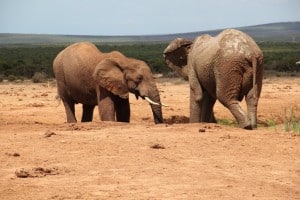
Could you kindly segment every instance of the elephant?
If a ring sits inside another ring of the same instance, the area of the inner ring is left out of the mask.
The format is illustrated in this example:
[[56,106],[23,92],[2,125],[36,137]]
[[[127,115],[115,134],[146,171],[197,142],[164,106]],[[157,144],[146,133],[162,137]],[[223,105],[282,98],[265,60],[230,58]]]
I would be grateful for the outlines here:
[[64,105],[68,123],[73,123],[77,122],[75,115],[75,104],[80,103],[83,105],[83,110],[81,122],[87,122],[92,121],[94,108],[97,104],[101,121],[107,121],[130,122],[130,113],[129,92],[135,94],[137,99],[140,97],[149,101],[152,111],[155,123],[163,123],[162,110],[162,105],[160,101],[160,95],[151,71],[147,64],[143,61],[127,57],[118,51],[114,51],[107,53],[102,53],[93,43],[87,42],[80,42],[68,46],[57,55],[53,62],[53,70],[57,83],[57,88],[58,94]]
[[[189,81],[190,91],[190,122],[217,122],[213,112],[213,106],[218,99],[233,115],[241,128],[248,129],[252,129],[257,128],[257,107],[262,87],[263,71],[263,53],[253,39],[246,34],[238,30],[232,29],[226,29],[214,37],[207,34],[201,35],[192,41],[182,38],[177,38],[170,42],[163,52],[164,59],[167,66],[175,71],[185,79]],[[245,97],[247,107],[247,115],[242,109],[239,103]]]

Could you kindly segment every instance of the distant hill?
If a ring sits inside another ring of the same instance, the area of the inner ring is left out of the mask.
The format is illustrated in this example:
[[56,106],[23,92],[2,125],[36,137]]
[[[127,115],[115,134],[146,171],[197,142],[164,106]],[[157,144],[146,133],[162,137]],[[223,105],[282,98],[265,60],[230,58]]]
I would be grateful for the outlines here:
[[[224,29],[219,29],[217,30],[213,30],[196,32],[184,33],[171,34],[161,35],[146,35],[112,36],[99,36],[77,35],[58,35],[36,34],[20,34],[0,33],[0,45],[21,44],[65,44],[77,42],[82,41],[88,41],[96,43],[126,43],[149,42],[168,42],[174,39],[174,38],[181,37],[189,39],[193,39],[198,36],[202,34],[206,34],[215,35]],[[243,27],[238,27],[236,28],[252,36],[255,40],[260,42],[264,41],[283,42],[300,42],[300,22],[285,22],[281,23],[274,23]]]

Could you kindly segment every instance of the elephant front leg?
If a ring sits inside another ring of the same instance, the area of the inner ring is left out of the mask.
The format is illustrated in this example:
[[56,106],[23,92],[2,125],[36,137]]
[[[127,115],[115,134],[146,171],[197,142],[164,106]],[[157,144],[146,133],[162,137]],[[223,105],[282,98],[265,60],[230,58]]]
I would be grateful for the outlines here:
[[115,121],[115,105],[113,99],[113,94],[110,93],[110,92],[103,88],[100,89],[100,94],[98,94],[99,90],[97,91],[98,107],[100,117],[101,121]]
[[92,105],[89,105],[83,104],[83,110],[81,122],[88,122],[92,121],[94,108],[96,106]]
[[201,121],[202,119],[201,110],[203,102],[203,92],[201,86],[195,73],[193,69],[189,72],[190,91],[190,123],[196,123]]
[[201,116],[201,105],[199,100],[196,100],[196,96],[194,92],[195,91],[190,90],[190,123],[195,123],[200,122]]
[[129,98],[125,99],[123,99],[117,96],[115,96],[115,102],[116,114],[116,118],[118,122],[130,122],[130,109]]
[[200,86],[195,88],[193,87],[190,88],[190,123],[197,123],[201,121],[202,119],[202,112],[201,110],[203,102],[202,94],[202,90]]
[[201,108],[201,122],[206,122],[215,123],[217,122],[214,115],[213,110],[214,105],[216,101],[216,99],[210,95],[209,95],[207,91],[204,91],[203,96],[203,98]]

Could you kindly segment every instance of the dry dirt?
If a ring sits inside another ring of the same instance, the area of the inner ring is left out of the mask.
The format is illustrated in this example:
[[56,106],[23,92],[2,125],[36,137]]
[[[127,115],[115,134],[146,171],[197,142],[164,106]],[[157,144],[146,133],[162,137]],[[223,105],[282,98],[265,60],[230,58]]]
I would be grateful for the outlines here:
[[[243,130],[233,125],[209,124],[199,123],[187,125],[188,117],[189,91],[187,83],[176,79],[161,81],[158,84],[163,102],[171,106],[162,109],[166,123],[154,126],[150,109],[147,102],[130,97],[132,111],[130,124],[100,121],[96,109],[93,123],[85,123],[67,124],[63,105],[55,101],[56,91],[55,83],[37,84],[26,82],[20,84],[0,83],[0,199],[169,199],[300,199],[300,134],[294,131],[287,132],[283,128],[285,119],[295,115],[299,126],[300,112],[300,77],[267,77],[264,81],[264,85],[258,109],[259,129],[251,131]],[[223,106],[218,103],[215,108],[217,118],[227,121],[233,118]],[[81,105],[77,105],[77,119],[81,114]]]

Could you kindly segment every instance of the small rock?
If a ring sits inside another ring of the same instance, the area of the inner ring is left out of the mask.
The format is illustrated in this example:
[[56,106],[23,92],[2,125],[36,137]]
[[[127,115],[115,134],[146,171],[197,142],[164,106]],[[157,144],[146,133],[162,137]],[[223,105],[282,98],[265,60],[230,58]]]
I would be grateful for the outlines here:
[[205,132],[207,130],[205,128],[201,128],[200,127],[199,132]]
[[46,137],[52,137],[50,136],[55,135],[57,134],[49,130],[43,135]]
[[41,96],[48,96],[48,94],[46,93],[42,93]]
[[11,155],[14,157],[19,157],[20,155],[20,154],[16,152]]
[[19,153],[15,152],[13,153],[5,153],[6,155],[15,157],[19,157],[21,155]]
[[150,146],[152,149],[165,149],[165,147],[163,145],[159,144],[154,144]]
[[24,170],[23,168],[15,171],[15,175],[19,178],[26,178],[30,176],[29,172]]

